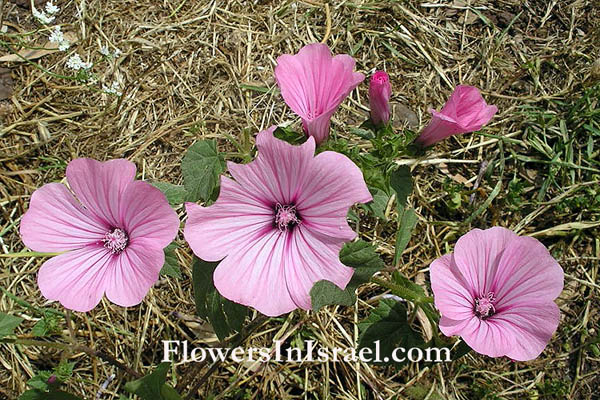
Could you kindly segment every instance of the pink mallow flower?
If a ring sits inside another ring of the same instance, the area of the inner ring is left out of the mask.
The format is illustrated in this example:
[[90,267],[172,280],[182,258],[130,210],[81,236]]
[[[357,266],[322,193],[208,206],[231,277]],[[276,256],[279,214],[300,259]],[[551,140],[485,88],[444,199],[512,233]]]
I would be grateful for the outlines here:
[[459,85],[454,90],[449,99],[440,113],[432,109],[428,110],[432,113],[432,120],[415,141],[422,146],[430,146],[452,135],[472,132],[480,130],[482,126],[488,123],[497,111],[497,107],[493,105],[487,105],[477,88],[471,86]]
[[493,357],[507,356],[514,360],[522,361],[531,360],[540,355],[558,326],[560,316],[559,309],[554,301],[562,291],[564,276],[562,268],[539,241],[530,237],[520,237],[505,228],[496,227],[486,230],[475,229],[460,237],[455,246],[454,253],[443,256],[431,263],[430,276],[436,307],[441,311],[440,329],[446,336],[459,335],[476,352]]
[[369,98],[371,121],[376,125],[384,125],[388,123],[390,118],[390,107],[389,102],[391,95],[391,86],[388,74],[384,71],[376,71],[371,78],[369,88]]
[[219,199],[212,205],[206,208],[193,203],[186,203],[188,218],[184,231],[185,238],[196,255],[206,261],[221,261],[213,274],[214,285],[221,294],[232,301],[253,307],[265,315],[276,316],[289,312],[297,308],[310,309],[311,301],[309,293],[315,282],[325,279],[344,289],[354,272],[339,261],[339,252],[344,243],[355,238],[356,234],[348,225],[346,218],[349,208],[357,202],[364,203],[372,200],[360,170],[350,159],[336,152],[326,151],[314,156],[315,142],[313,137],[299,147],[274,138],[274,126],[257,135],[258,156],[254,161],[244,165],[228,162],[228,169],[235,180],[222,176]]
[[330,121],[333,114],[342,102],[364,79],[364,74],[353,71],[355,66],[355,61],[351,56],[344,54],[333,56],[326,45],[317,43],[304,46],[296,55],[285,54],[278,57],[275,69],[275,76],[283,98],[286,103],[302,120],[304,130],[307,135],[315,138],[317,144],[322,142],[329,136]]
[[84,312],[93,309],[104,295],[115,304],[126,307],[140,303],[150,288],[157,280],[164,261],[163,249],[176,237],[179,225],[178,217],[162,193],[147,182],[135,181],[136,169],[135,164],[123,159],[100,162],[91,159],[82,158],[71,161],[67,166],[66,175],[71,191],[62,183],[48,183],[33,193],[28,211],[24,214],[20,226],[22,241],[32,250],[42,252],[66,252],[45,261],[38,273],[38,285],[44,297],[51,300],[58,300],[67,309]]

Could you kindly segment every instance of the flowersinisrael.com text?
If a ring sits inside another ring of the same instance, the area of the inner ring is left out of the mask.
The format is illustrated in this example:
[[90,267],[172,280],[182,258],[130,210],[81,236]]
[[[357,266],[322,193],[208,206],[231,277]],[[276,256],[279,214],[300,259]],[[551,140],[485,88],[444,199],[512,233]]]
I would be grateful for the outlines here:
[[163,340],[163,362],[201,362],[206,361],[213,362],[230,360],[236,362],[267,362],[271,361],[282,362],[326,362],[331,361],[335,362],[342,361],[351,362],[359,360],[365,362],[418,362],[422,361],[431,362],[447,362],[451,361],[450,349],[433,347],[427,348],[408,348],[398,347],[393,350],[390,357],[380,355],[380,341],[374,342],[374,348],[362,348],[358,350],[354,348],[326,348],[319,346],[315,340],[304,341],[304,347],[291,347],[283,348],[283,341],[274,340],[274,348],[260,347],[245,348],[241,347],[230,348],[210,347],[192,347],[187,341],[173,340]]

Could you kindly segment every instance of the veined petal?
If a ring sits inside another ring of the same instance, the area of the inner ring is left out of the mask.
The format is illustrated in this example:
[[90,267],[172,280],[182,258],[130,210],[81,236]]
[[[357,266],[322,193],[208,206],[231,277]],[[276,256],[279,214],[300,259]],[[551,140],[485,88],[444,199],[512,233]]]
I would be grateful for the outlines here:
[[[354,88],[364,80],[364,74],[353,72],[355,62],[353,58],[347,55],[339,55],[332,57],[330,50],[325,44],[314,43],[303,47],[296,55],[283,55],[278,57],[275,75],[283,98],[290,108],[303,119],[304,126],[309,136],[314,136],[318,143],[327,137],[330,117],[335,110]],[[320,116],[325,116],[325,120],[315,125],[310,122]]]
[[105,292],[106,296],[111,302],[124,307],[134,306],[142,302],[152,285],[158,280],[160,271],[164,264],[165,258],[162,246],[157,247],[155,241],[143,238],[133,238],[127,248],[121,254],[113,256],[105,278],[106,286]]
[[237,251],[227,256],[216,268],[213,277],[215,286],[221,295],[230,300],[251,307],[268,316],[277,316],[295,310],[297,306],[292,299],[287,288],[284,268],[285,252],[287,233],[274,230],[269,233],[243,247],[238,248]]
[[474,306],[473,302],[472,291],[453,261],[453,256],[451,255],[445,255],[433,261],[430,267],[430,275],[431,285],[434,295],[435,306],[441,312],[442,316],[458,321],[467,320],[474,316]]
[[532,360],[540,355],[548,343],[558,326],[560,318],[560,312],[558,307],[553,301],[548,302],[534,302],[514,306],[509,309],[499,312],[490,318],[490,323],[495,324],[504,336],[513,338],[513,344],[504,354],[515,360],[522,361]]
[[240,248],[244,247],[275,229],[274,224],[274,213],[272,208],[268,207],[251,195],[235,181],[222,176],[219,199],[210,207],[203,207],[193,203],[186,203],[186,209],[188,216],[184,231],[185,238],[196,255],[205,261],[217,261]]
[[461,237],[455,245],[454,260],[458,269],[471,289],[473,298],[483,296],[492,291],[492,288],[500,260],[505,248],[510,242],[519,238],[515,233],[505,228],[499,227],[494,227],[486,230],[474,229]]
[[35,191],[32,195],[29,208],[22,218],[20,226],[20,232],[24,243],[34,251],[47,252],[63,251],[75,249],[94,243],[99,243],[110,226],[96,217],[76,201],[74,197],[64,184],[56,183],[51,183],[43,186]]
[[170,206],[164,194],[158,189],[146,182],[140,181],[134,181],[129,184],[121,197],[119,212],[119,219],[120,227],[124,227],[128,234],[130,240],[138,238],[143,238],[151,242],[154,247],[162,249],[168,245],[177,235],[179,227],[179,219],[176,213]]
[[255,160],[247,164],[240,164],[228,163],[229,172],[242,187],[258,200],[273,208],[278,203],[283,205],[293,203],[299,194],[298,192],[304,180],[313,158],[315,149],[315,141],[311,139],[299,146],[294,146],[272,136],[277,127],[273,126],[257,135],[256,143],[258,148],[258,155]]
[[350,159],[343,155],[335,152],[326,151],[321,153],[314,158],[295,203],[304,225],[314,231],[336,238],[351,240],[357,235],[348,225],[346,218],[349,208],[356,203],[367,203],[373,199],[366,185],[361,171]]
[[459,334],[472,349],[481,354],[487,355],[491,357],[500,357],[508,354],[511,349],[515,347],[516,338],[504,329],[502,325],[495,322],[490,319],[484,321],[474,316],[462,326]]
[[58,300],[64,307],[75,311],[86,312],[94,308],[102,298],[106,285],[106,277],[114,256],[106,249],[100,245],[95,246],[89,246],[53,257],[44,263],[38,273],[38,285],[43,296],[50,300]]
[[353,275],[353,269],[342,264],[339,258],[339,252],[344,242],[314,233],[309,229],[301,225],[287,234],[289,243],[285,250],[285,279],[290,296],[297,306],[307,310],[311,309],[310,291],[314,284],[321,280],[327,280],[337,285],[340,289],[344,289]]
[[536,239],[529,237],[518,237],[508,243],[499,260],[499,265],[491,289],[496,295],[496,310],[500,313],[503,308],[532,302],[551,301],[558,297],[563,288],[564,274],[562,269],[543,244]]
[[87,209],[112,227],[117,227],[119,223],[119,208],[120,200],[127,186],[134,181],[136,170],[135,164],[124,159],[118,159],[102,162],[86,158],[71,160],[67,167],[66,174],[70,186],[77,197]]

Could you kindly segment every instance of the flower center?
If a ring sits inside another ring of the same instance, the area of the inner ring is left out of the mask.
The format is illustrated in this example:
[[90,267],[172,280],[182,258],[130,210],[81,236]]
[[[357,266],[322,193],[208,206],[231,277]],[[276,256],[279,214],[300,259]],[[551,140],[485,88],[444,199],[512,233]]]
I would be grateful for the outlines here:
[[128,237],[125,231],[119,228],[115,228],[111,231],[107,232],[102,240],[104,247],[110,250],[114,254],[119,254],[125,249],[128,244]]
[[496,301],[494,293],[490,292],[485,295],[476,299],[475,304],[474,310],[477,317],[481,319],[485,319],[491,316],[495,313],[495,309],[493,303]]
[[280,231],[285,231],[289,228],[294,226],[300,224],[300,220],[297,213],[295,205],[285,205],[277,204],[275,210],[275,223]]

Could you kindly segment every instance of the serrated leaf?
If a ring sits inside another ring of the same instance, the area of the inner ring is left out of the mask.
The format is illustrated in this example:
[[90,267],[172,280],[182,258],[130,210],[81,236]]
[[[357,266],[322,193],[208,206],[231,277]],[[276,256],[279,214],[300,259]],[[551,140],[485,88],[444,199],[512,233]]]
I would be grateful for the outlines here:
[[42,337],[58,333],[60,330],[60,322],[62,319],[61,317],[55,314],[45,313],[43,317],[37,322],[32,329],[32,335],[35,337]]
[[273,133],[276,138],[283,140],[290,144],[294,145],[298,145],[304,143],[308,140],[308,136],[302,133],[297,132],[293,130],[289,127],[284,127],[278,126],[274,133]]
[[373,198],[371,202],[365,204],[361,204],[362,207],[368,211],[372,212],[375,217],[384,220],[386,219],[385,214],[388,202],[390,197],[382,190],[375,188],[369,188]]
[[219,294],[214,285],[213,276],[214,272],[219,262],[207,262],[195,257],[193,265],[193,283],[195,303],[198,316],[208,321],[212,326],[219,340],[223,340],[232,333],[240,330],[248,313],[247,307],[230,301]]
[[191,146],[184,157],[181,165],[185,189],[189,196],[190,201],[196,201],[201,200],[206,201],[210,199],[214,192],[219,182],[219,176],[225,169],[225,162],[223,158],[216,149],[216,140],[201,140]]
[[352,133],[364,139],[369,140],[373,139],[375,138],[375,134],[370,130],[360,128],[356,128],[350,127],[349,130]]
[[182,274],[180,268],[178,259],[175,251],[178,247],[176,243],[174,242],[167,246],[164,250],[165,258],[165,262],[160,272],[160,275],[170,276],[178,279],[182,279]]
[[403,304],[392,299],[382,299],[377,308],[374,309],[365,320],[359,322],[358,327],[360,331],[359,342],[358,347],[361,349],[366,347],[372,349],[375,355],[375,350],[379,347],[380,363],[401,365],[401,363],[394,362],[392,358],[392,353],[398,346],[407,349],[414,347],[423,347],[425,343],[420,335],[411,328],[407,321],[407,312],[406,308]]
[[8,314],[0,312],[0,338],[9,335],[13,335],[15,330],[23,320],[23,318]]
[[359,240],[355,242],[347,243],[341,250],[339,256],[341,262],[345,265],[354,268],[354,273],[346,288],[342,290],[333,283],[326,280],[322,280],[315,283],[310,291],[312,310],[317,311],[324,306],[333,304],[347,306],[351,306],[356,300],[355,290],[362,284],[368,282],[373,274],[384,267],[384,263],[376,252],[374,247],[365,241]]
[[409,242],[412,235],[412,232],[417,222],[417,217],[415,211],[410,208],[399,212],[400,218],[396,239],[394,261],[394,265],[399,265],[402,253],[406,248]]
[[[159,364],[153,372],[137,380],[129,382],[125,384],[125,390],[140,397],[143,400],[179,400],[181,398],[174,389],[166,384],[166,376],[171,364],[166,362]],[[164,388],[168,386],[168,390]]]
[[407,166],[400,166],[392,172],[390,178],[390,186],[396,193],[396,200],[397,208],[399,211],[403,210],[406,204],[408,196],[412,193],[412,178],[410,172],[410,168]]
[[171,206],[176,206],[184,203],[187,199],[187,191],[183,185],[175,185],[170,183],[164,182],[153,182],[152,185],[158,189],[164,194],[168,201]]

